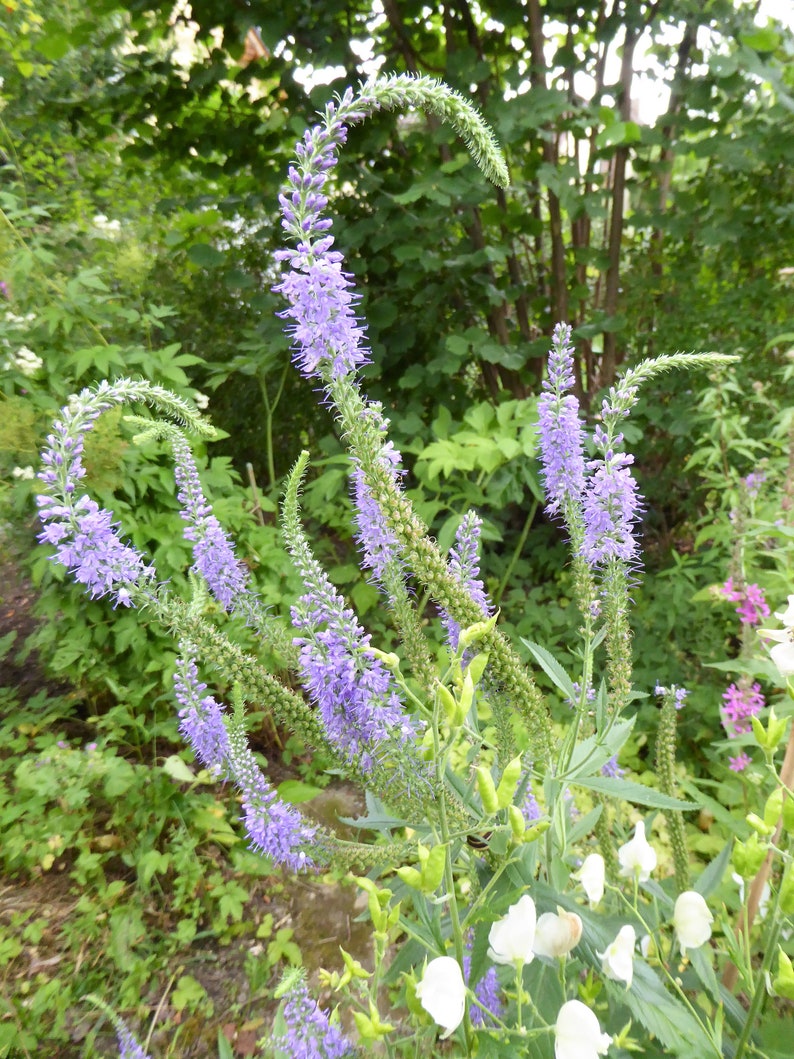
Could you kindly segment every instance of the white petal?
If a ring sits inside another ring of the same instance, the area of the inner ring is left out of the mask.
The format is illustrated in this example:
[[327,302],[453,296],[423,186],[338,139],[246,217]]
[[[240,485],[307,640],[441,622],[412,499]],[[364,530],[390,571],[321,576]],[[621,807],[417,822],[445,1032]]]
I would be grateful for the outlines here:
[[445,1030],[444,1037],[448,1036],[456,1029],[463,1019],[465,1006],[465,987],[461,969],[456,960],[451,957],[437,957],[428,964],[421,982],[417,984],[416,993],[424,1009],[428,1012],[435,1022]]
[[599,1056],[606,1055],[613,1038],[602,1032],[596,1015],[580,1001],[572,1000],[564,1003],[558,1014],[555,1026],[555,1059],[595,1059]]
[[602,970],[610,979],[625,982],[627,987],[630,988],[633,978],[633,962],[636,939],[635,928],[631,925],[624,925],[618,933],[614,941],[610,944],[605,952],[597,954],[602,960]]
[[574,876],[581,882],[591,906],[597,905],[603,897],[605,885],[605,863],[601,854],[593,853],[586,857],[579,870]]
[[536,911],[534,902],[531,896],[525,894],[520,900],[509,908],[507,914],[492,925],[489,934],[489,944],[488,955],[495,962],[501,964],[529,963],[533,958],[533,948],[536,926]]
[[682,952],[699,947],[707,942],[711,936],[711,924],[714,918],[701,894],[694,891],[686,891],[677,898],[674,909],[673,922]]
[[571,951],[578,943],[582,934],[582,919],[576,914],[558,908],[558,913],[545,913],[538,918],[533,948],[534,953],[539,956],[554,958],[562,957]]

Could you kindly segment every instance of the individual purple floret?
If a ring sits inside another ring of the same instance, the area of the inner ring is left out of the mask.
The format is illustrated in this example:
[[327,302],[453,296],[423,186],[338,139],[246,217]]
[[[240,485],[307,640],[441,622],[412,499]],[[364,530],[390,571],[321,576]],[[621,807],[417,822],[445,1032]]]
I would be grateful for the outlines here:
[[101,414],[116,402],[104,399],[101,394],[85,390],[76,398],[73,407],[63,410],[61,419],[55,423],[42,454],[44,469],[39,476],[47,491],[36,498],[44,528],[38,539],[55,547],[54,558],[66,568],[79,583],[84,584],[94,598],[110,596],[116,605],[131,606],[131,589],[154,583],[155,571],[136,549],[121,541],[111,514],[85,494],[74,500],[78,484],[85,475],[82,459],[85,435]]
[[616,452],[613,446],[620,444],[623,439],[619,433],[611,443],[601,427],[597,425],[594,435],[595,446],[604,454],[600,458],[588,462],[587,467],[591,473],[588,478],[583,510],[585,529],[580,553],[591,567],[602,565],[612,557],[631,564],[637,557],[637,542],[634,536],[634,529],[638,517],[640,502],[637,485],[629,470],[634,458],[631,454]]
[[[493,607],[486,593],[484,585],[479,576],[480,570],[479,545],[482,521],[474,511],[470,510],[464,517],[456,532],[455,543],[449,553],[448,567],[458,581],[466,587],[472,599],[488,618],[493,612]],[[457,651],[460,626],[450,617],[444,614],[443,619],[452,651]]]
[[749,498],[754,499],[757,497],[763,484],[766,480],[766,473],[763,471],[754,471],[747,475],[742,481]]
[[308,378],[323,378],[323,367],[334,377],[350,373],[370,360],[365,331],[353,309],[359,297],[354,293],[352,279],[342,270],[343,254],[332,250],[334,238],[327,234],[333,221],[320,217],[328,202],[323,190],[329,171],[336,165],[336,153],[347,137],[346,124],[360,119],[361,113],[352,109],[353,95],[349,89],[338,104],[328,103],[323,122],[310,129],[296,147],[297,161],[288,171],[288,182],[280,196],[284,229],[298,242],[296,248],[278,252],[276,259],[289,262],[291,270],[274,289],[284,295],[290,306],[279,315],[294,322],[286,328],[294,341],[294,359],[301,372]]
[[603,776],[611,778],[622,778],[626,771],[618,765],[617,755],[613,755],[601,768],[601,772]]
[[300,975],[296,977],[289,990],[282,1011],[286,1027],[284,1034],[273,1038],[274,1049],[292,1059],[346,1059],[356,1054],[356,1049],[337,1026],[331,1024],[328,1017],[310,995],[304,977]]
[[729,757],[729,766],[730,770],[738,773],[744,771],[751,763],[751,758],[746,754],[748,753],[742,751],[740,754],[735,757]]
[[585,486],[584,427],[580,417],[578,399],[571,393],[566,393],[574,386],[573,351],[570,326],[558,322],[554,330],[548,364],[548,378],[542,383],[543,391],[538,402],[538,426],[541,464],[547,501],[546,510],[551,515],[563,512],[572,504],[581,504]]
[[226,610],[233,610],[243,596],[250,594],[248,571],[236,558],[231,541],[214,514],[203,493],[195,461],[189,444],[181,434],[175,431],[171,438],[175,459],[174,473],[178,491],[177,496],[182,507],[181,516],[189,524],[185,530],[185,538],[193,543],[194,565],[206,582],[211,592]]

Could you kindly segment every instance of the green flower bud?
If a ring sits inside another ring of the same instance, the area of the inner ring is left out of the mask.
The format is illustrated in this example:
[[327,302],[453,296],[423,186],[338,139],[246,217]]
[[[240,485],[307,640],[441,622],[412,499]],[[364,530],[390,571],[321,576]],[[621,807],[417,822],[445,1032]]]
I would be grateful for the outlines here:
[[762,864],[767,852],[766,847],[760,844],[757,834],[752,834],[747,842],[735,844],[732,855],[732,864],[736,872],[744,879],[751,879],[756,875]]
[[791,960],[781,947],[779,949],[778,973],[772,982],[772,987],[777,995],[794,1001],[794,967]]

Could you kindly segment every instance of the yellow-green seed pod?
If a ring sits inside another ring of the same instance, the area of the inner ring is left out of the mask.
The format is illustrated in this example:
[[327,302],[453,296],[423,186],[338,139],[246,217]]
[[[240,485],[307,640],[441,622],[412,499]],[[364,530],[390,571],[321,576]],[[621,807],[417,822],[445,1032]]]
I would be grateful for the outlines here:
[[476,655],[467,666],[467,671],[471,674],[473,682],[476,687],[479,684],[489,660],[489,653],[483,652]]
[[451,726],[455,726],[458,713],[458,703],[449,688],[439,682],[436,686],[436,691],[446,720]]
[[519,807],[512,804],[508,806],[508,818],[513,836],[516,842],[523,841],[526,828],[526,823],[522,812]]
[[503,772],[497,790],[497,796],[498,806],[500,809],[508,807],[512,802],[521,774],[521,756],[520,755],[508,763]]
[[442,845],[436,845],[430,851],[422,866],[421,873],[421,890],[426,893],[433,893],[439,886],[443,879],[446,861],[446,847]]
[[499,803],[495,786],[489,770],[482,766],[477,766],[476,771],[478,789],[484,810],[489,815],[496,813],[499,808]]

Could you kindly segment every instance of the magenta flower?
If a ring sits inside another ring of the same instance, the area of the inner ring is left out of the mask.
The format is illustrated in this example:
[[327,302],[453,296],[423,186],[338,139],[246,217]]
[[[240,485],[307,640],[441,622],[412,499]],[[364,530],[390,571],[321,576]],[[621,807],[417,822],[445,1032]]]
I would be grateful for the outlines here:
[[722,723],[730,739],[751,730],[750,717],[757,714],[765,705],[765,700],[760,686],[757,682],[749,686],[742,686],[732,683],[723,694]]
[[769,616],[771,610],[765,600],[763,589],[755,583],[743,587],[735,586],[732,578],[728,578],[722,589],[722,593],[728,600],[739,603],[735,610],[743,624],[753,626],[760,624],[761,620]]
[[751,759],[745,752],[741,752],[738,756],[729,758],[729,766],[730,770],[738,773],[742,771],[751,763]]

